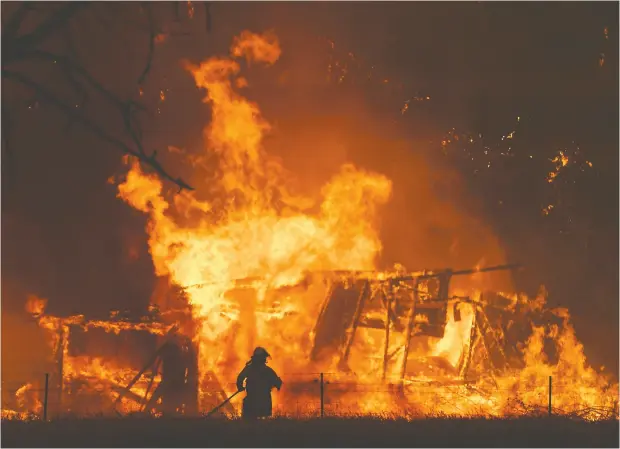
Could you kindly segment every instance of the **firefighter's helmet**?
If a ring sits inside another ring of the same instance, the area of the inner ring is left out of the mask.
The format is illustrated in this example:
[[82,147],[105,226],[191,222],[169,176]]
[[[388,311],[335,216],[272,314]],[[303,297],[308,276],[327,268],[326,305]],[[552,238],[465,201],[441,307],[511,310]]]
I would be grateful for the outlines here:
[[270,355],[263,347],[256,347],[254,351],[252,357],[252,358],[256,358],[265,359],[271,356]]

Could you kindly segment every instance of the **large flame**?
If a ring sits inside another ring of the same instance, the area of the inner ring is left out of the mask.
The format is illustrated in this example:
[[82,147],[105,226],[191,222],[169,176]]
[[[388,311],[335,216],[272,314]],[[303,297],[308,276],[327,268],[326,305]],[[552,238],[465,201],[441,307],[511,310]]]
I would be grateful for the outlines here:
[[[254,277],[264,279],[262,288],[295,285],[307,270],[353,269],[372,270],[381,246],[375,227],[376,207],[389,199],[391,182],[383,176],[357,169],[351,165],[344,166],[322,190],[322,203],[313,213],[305,213],[314,202],[288,192],[284,168],[266,153],[262,145],[263,137],[270,127],[257,106],[240,95],[233,85],[241,67],[233,58],[213,58],[198,65],[185,64],[198,85],[206,90],[205,102],[212,107],[212,121],[205,129],[205,149],[219,155],[218,176],[198,188],[219,196],[218,206],[210,205],[187,194],[174,204],[176,217],[187,217],[203,211],[205,218],[190,223],[166,214],[172,206],[163,198],[161,180],[142,173],[138,165],[133,165],[124,183],[119,186],[119,196],[134,207],[149,214],[150,247],[157,274],[168,275],[175,284],[185,286],[196,315],[202,323],[200,335],[202,366],[235,369],[239,366],[226,366],[226,359],[232,358],[221,339],[238,318],[248,334],[238,340],[234,359],[245,359],[255,344],[268,339],[271,348],[277,340],[283,341],[278,351],[296,353],[296,345],[285,345],[287,326],[292,333],[298,325],[312,326],[310,313],[317,304],[299,303],[283,305],[305,317],[275,330],[268,325],[271,315],[256,313],[256,307],[266,300],[264,293],[245,300],[237,317],[224,314],[230,299],[225,295],[233,286],[233,280]],[[236,39],[230,53],[234,57],[243,57],[252,62],[274,64],[280,53],[278,42],[272,35],[262,36],[246,32]],[[206,215],[214,207],[221,209],[214,214]]]
[[[205,156],[192,159],[210,176],[195,182],[196,192],[183,192],[170,199],[157,176],[143,172],[137,163],[131,164],[123,182],[118,187],[118,196],[130,206],[148,215],[149,248],[156,274],[184,290],[198,330],[187,331],[198,345],[202,389],[211,373],[229,383],[257,344],[269,347],[276,370],[283,374],[313,372],[309,357],[315,322],[327,289],[318,282],[302,283],[308,273],[326,271],[373,271],[382,248],[378,233],[379,207],[390,199],[392,184],[385,176],[346,164],[310,199],[292,190],[291,177],[277,159],[267,153],[262,142],[271,128],[258,106],[238,93],[247,83],[237,59],[244,58],[248,64],[273,65],[282,53],[275,34],[258,35],[247,31],[235,38],[228,58],[211,58],[199,64],[184,63],[185,68],[205,94],[204,100],[213,115],[204,132],[204,153],[218,157],[215,169]],[[521,366],[504,370],[474,384],[462,381],[458,369],[467,354],[480,352],[486,340],[472,341],[477,314],[472,304],[450,302],[443,338],[429,338],[412,346],[409,353],[423,362],[415,367],[418,376],[406,375],[405,383],[409,388],[406,397],[388,390],[389,379],[398,376],[404,355],[405,335],[394,331],[387,346],[382,329],[359,328],[349,364],[356,373],[354,380],[333,363],[321,366],[331,371],[327,392],[340,389],[338,403],[326,405],[343,413],[394,413],[409,416],[425,413],[508,415],[546,406],[549,375],[555,380],[554,407],[595,419],[601,408],[617,406],[617,387],[588,365],[565,310],[552,311],[562,325],[534,326],[516,356]],[[115,332],[144,329],[161,336],[169,329],[164,325],[97,322],[74,316],[61,322],[44,314],[45,302],[34,297],[28,300],[28,310],[55,336],[51,346],[65,353],[65,379],[84,378],[88,388],[111,391],[109,384],[126,384],[136,372],[97,358],[69,356],[58,332],[69,324]],[[532,301],[513,294],[507,309],[540,312],[545,308],[545,294]],[[543,349],[547,338],[555,341],[558,350],[554,361],[549,361]],[[317,403],[317,391],[296,393],[298,410],[299,400]],[[472,370],[484,369],[489,360],[472,358]],[[384,374],[381,368],[387,353],[395,361]],[[441,383],[431,382],[430,372],[440,372]],[[459,297],[481,297],[474,292],[460,292]],[[134,394],[141,396],[146,387],[137,384]],[[383,279],[395,273],[378,273],[375,279]],[[415,325],[423,324],[427,318],[417,315]],[[286,414],[292,410],[276,400]],[[356,385],[354,390],[346,390],[349,383]],[[237,281],[246,280],[245,288]]]

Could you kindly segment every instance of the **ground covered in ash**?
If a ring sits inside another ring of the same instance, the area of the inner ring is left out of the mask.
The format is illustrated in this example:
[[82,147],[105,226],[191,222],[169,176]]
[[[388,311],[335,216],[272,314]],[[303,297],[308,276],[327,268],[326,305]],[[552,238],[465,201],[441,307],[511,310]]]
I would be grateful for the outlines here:
[[326,418],[307,420],[278,419],[249,423],[236,420],[198,419],[64,419],[46,423],[38,421],[2,421],[1,447],[619,447],[619,420],[593,422],[577,421],[560,418],[476,419],[425,419],[412,422],[366,418],[346,419]]

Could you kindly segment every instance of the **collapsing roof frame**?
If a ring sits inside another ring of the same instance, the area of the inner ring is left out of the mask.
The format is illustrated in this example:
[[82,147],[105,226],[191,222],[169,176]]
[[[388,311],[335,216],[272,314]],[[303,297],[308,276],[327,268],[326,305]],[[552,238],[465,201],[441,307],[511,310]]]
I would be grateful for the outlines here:
[[[386,380],[390,356],[389,352],[390,332],[394,330],[405,332],[404,354],[399,371],[399,378],[401,385],[405,378],[411,340],[416,335],[425,334],[422,330],[415,326],[415,315],[418,310],[440,309],[445,327],[445,314],[450,301],[467,303],[473,305],[474,313],[469,339],[457,367],[459,376],[465,379],[476,347],[481,344],[495,370],[501,370],[506,366],[507,361],[500,344],[494,334],[482,304],[467,297],[449,297],[449,284],[453,276],[474,275],[480,273],[509,270],[515,270],[521,268],[519,264],[509,264],[489,267],[453,271],[449,269],[436,272],[421,272],[403,275],[387,275],[368,272],[338,272],[340,279],[332,283],[325,297],[314,329],[315,345],[310,358],[316,359],[318,351],[316,337],[326,319],[330,303],[334,299],[334,287],[344,282],[354,285],[359,285],[355,309],[346,328],[344,344],[340,347],[339,368],[348,371],[348,361],[356,332],[359,326],[384,330],[385,338],[382,372],[382,381]],[[382,323],[364,319],[365,306],[372,299],[378,294],[385,311],[385,318]],[[395,294],[396,290],[407,291],[409,304],[405,304],[407,312],[405,330],[400,326],[397,314],[399,302],[404,302]],[[438,293],[434,298],[427,292],[421,291],[420,286],[432,279],[437,279],[439,283]]]
[[[478,346],[482,347],[494,370],[498,371],[506,367],[507,361],[501,345],[495,336],[484,309],[489,305],[475,301],[468,297],[449,297],[450,280],[455,276],[466,276],[499,271],[514,271],[522,268],[520,264],[505,264],[488,267],[457,270],[446,269],[431,271],[426,270],[403,274],[371,271],[330,270],[309,272],[301,284],[307,283],[308,278],[314,275],[320,275],[331,282],[323,301],[312,333],[314,340],[310,358],[316,362],[319,350],[316,336],[329,312],[330,302],[341,302],[334,295],[336,289],[339,285],[354,286],[348,290],[356,293],[354,311],[346,324],[344,342],[338,345],[339,369],[350,372],[347,364],[357,329],[363,327],[383,329],[385,333],[385,342],[383,358],[382,379],[386,380],[390,356],[389,352],[390,334],[393,330],[405,332],[404,356],[399,372],[400,383],[404,382],[411,341],[414,336],[426,334],[421,325],[416,326],[415,317],[418,311],[438,310],[443,313],[444,321],[438,336],[442,336],[445,323],[445,313],[449,302],[471,304],[475,311],[466,350],[462,355],[457,367],[459,375],[464,379],[467,375],[472,356]],[[386,313],[383,323],[364,319],[365,307],[370,300],[375,299],[378,292]],[[406,291],[409,297],[407,306],[406,325],[404,329],[400,329],[396,310],[403,301],[394,293],[398,290]],[[253,289],[260,285],[264,287],[265,277],[247,277],[234,280],[232,289]],[[439,280],[438,294],[434,297],[419,288],[432,279]],[[184,289],[205,287],[209,283],[188,286]],[[342,307],[337,307],[335,313],[347,313]]]
[[[166,338],[177,332],[178,328],[177,324],[166,324],[159,321],[146,321],[132,322],[122,319],[100,320],[88,320],[82,315],[74,315],[66,317],[59,317],[46,314],[42,311],[31,314],[42,326],[42,327],[55,332],[57,341],[53,349],[53,357],[58,371],[52,375],[52,381],[56,386],[58,396],[57,400],[60,408],[63,406],[67,389],[65,373],[65,357],[68,353],[70,345],[71,327],[76,327],[84,329],[100,329],[117,334],[128,331],[139,331]],[[127,395],[136,402],[142,404],[145,399],[131,393],[120,385],[110,382],[111,389],[119,392],[119,401],[122,396]],[[115,317],[119,315],[117,311],[113,311],[111,316]]]
[[[88,320],[82,315],[77,315],[66,317],[59,317],[42,313],[32,313],[33,317],[40,322],[44,321],[53,324],[44,327],[55,332],[57,340],[53,353],[57,370],[52,380],[57,386],[59,408],[63,407],[68,386],[66,380],[64,365],[66,364],[65,355],[69,352],[71,327],[78,327],[84,329],[101,329],[118,335],[122,332],[132,331],[145,332],[163,338],[157,349],[150,357],[146,364],[139,370],[131,381],[125,386],[110,381],[106,382],[111,390],[118,394],[111,407],[114,412],[121,415],[118,407],[123,399],[128,399],[139,405],[139,412],[164,411],[163,405],[158,403],[159,399],[166,395],[167,391],[162,386],[163,376],[159,384],[154,383],[155,373],[159,371],[163,361],[161,356],[164,346],[179,335],[180,329],[178,323],[172,324],[167,324],[150,317],[143,317],[142,321],[134,322],[120,318],[118,312],[113,311],[111,320]],[[185,404],[185,413],[197,414],[201,403],[205,400],[211,400],[218,403],[223,401],[227,396],[221,384],[213,372],[206,372],[202,379],[212,386],[213,391],[206,393],[206,398],[200,397],[198,373],[198,348],[194,341],[192,355],[187,368],[186,379],[188,386]],[[143,394],[137,394],[132,391],[133,386],[149,372],[153,373]],[[233,415],[235,410],[230,405],[222,411]],[[187,310],[172,310],[171,313],[187,313]]]
[[[469,339],[457,367],[460,378],[466,378],[475,347],[482,346],[497,371],[507,363],[500,344],[495,337],[482,304],[467,297],[449,297],[449,285],[453,276],[463,276],[496,271],[513,270],[521,268],[517,263],[489,267],[453,271],[449,269],[433,272],[423,271],[406,274],[389,274],[370,271],[334,271],[314,273],[323,275],[332,281],[321,307],[313,332],[315,343],[310,358],[316,357],[316,335],[332,301],[335,287],[339,284],[359,285],[354,312],[346,327],[344,344],[339,347],[339,367],[348,372],[348,361],[357,329],[366,327],[385,330],[385,342],[383,354],[382,379],[386,380],[390,357],[389,351],[390,333],[396,331],[405,332],[404,354],[399,371],[399,379],[402,385],[405,378],[411,340],[416,335],[424,334],[415,323],[416,312],[422,310],[440,309],[444,314],[450,301],[473,304],[474,315]],[[87,321],[81,315],[63,318],[40,314],[38,318],[57,321],[58,342],[55,353],[59,370],[59,401],[62,402],[62,396],[65,389],[63,372],[64,356],[68,346],[69,326],[77,326],[88,328],[114,328],[115,333],[129,330],[144,331],[167,338],[177,331],[177,327],[156,321],[135,323],[124,321]],[[129,389],[149,369],[158,364],[158,351],[127,387],[114,386],[119,395],[114,408],[123,397],[128,396],[141,404],[144,411],[147,406],[147,396],[151,391],[151,384],[144,397],[134,397]],[[375,299],[377,294],[386,311],[383,323],[364,319],[365,306],[371,299]],[[434,297],[419,288],[433,278],[439,281],[438,294]],[[238,287],[250,287],[263,280],[256,278],[234,281]],[[406,327],[399,326],[398,312],[399,305],[406,306]],[[407,304],[394,293],[398,290],[408,292]],[[492,353],[499,355],[492,358]]]

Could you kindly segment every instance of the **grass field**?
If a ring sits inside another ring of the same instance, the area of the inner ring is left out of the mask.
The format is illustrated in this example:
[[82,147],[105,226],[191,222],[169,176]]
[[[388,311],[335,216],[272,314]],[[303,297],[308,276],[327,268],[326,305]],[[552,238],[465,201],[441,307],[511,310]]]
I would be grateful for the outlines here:
[[577,421],[561,418],[525,418],[498,420],[478,419],[446,419],[438,418],[410,421],[359,418],[351,419],[331,418],[306,420],[276,419],[250,423],[235,420],[213,419],[148,419],[144,418],[112,419],[62,419],[49,422],[33,421],[28,422],[2,420],[1,447],[619,447],[619,420],[592,422]]

